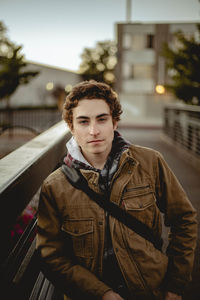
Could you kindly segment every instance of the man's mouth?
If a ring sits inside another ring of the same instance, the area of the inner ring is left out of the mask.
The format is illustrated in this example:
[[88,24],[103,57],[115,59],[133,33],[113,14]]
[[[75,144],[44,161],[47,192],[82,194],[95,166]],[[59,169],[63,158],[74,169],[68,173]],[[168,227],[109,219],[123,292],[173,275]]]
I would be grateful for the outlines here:
[[99,139],[97,140],[92,140],[87,143],[97,143],[102,142],[104,141]]

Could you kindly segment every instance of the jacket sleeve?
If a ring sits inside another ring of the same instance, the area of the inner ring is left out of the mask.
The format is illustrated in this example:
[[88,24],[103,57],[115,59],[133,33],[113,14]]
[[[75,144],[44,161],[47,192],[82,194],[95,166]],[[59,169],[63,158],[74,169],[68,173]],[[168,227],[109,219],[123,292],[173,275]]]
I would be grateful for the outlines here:
[[166,252],[169,259],[168,270],[165,282],[165,289],[167,290],[181,295],[184,291],[184,287],[191,281],[191,277],[194,260],[194,256],[197,237],[197,228],[196,211],[189,200],[185,192],[177,179],[163,158],[162,155],[158,154],[156,166],[157,170],[157,181],[156,185],[158,204],[159,208],[164,214],[165,225],[170,227],[169,242]]
[[105,292],[111,289],[101,281],[91,272],[79,264],[77,262],[72,250],[70,239],[63,237],[63,233],[61,229],[61,220],[54,196],[51,193],[51,189],[49,189],[48,185],[43,184],[41,191],[38,212],[38,225],[36,245],[41,261],[41,267],[44,274],[54,285],[58,287],[69,297],[75,299],[80,299],[84,298],[83,295],[88,299],[101,299]]

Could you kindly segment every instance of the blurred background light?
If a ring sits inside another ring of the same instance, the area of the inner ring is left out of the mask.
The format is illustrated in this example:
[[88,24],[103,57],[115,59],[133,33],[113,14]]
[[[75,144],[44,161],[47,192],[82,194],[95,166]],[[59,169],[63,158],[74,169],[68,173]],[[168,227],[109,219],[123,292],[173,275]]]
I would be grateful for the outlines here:
[[46,85],[46,90],[52,90],[54,86],[53,82],[48,82]]
[[158,94],[164,94],[165,92],[165,87],[162,85],[156,85],[155,89]]

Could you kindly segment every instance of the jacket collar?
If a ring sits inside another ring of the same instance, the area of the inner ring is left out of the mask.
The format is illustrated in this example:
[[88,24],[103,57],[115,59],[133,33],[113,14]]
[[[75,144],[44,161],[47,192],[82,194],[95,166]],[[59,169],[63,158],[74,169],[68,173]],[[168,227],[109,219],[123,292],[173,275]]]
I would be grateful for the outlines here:
[[[67,144],[68,154],[64,159],[64,163],[70,167],[72,167],[80,169],[82,173],[89,182],[93,182],[96,187],[98,182],[101,191],[108,190],[112,179],[114,175],[117,171],[119,166],[119,162],[124,151],[125,151],[130,147],[130,143],[123,139],[119,133],[115,130],[112,148],[105,165],[103,170],[99,170],[91,166],[86,160],[83,156],[78,145],[76,141],[73,136]],[[91,178],[92,175],[92,180]]]

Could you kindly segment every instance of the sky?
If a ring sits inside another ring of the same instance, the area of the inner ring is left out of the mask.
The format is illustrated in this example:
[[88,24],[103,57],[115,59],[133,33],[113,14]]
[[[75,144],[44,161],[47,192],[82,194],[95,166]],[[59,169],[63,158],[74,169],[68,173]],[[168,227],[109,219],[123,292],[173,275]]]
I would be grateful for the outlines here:
[[[23,47],[22,52],[27,60],[70,70],[74,71],[78,71],[81,60],[81,54],[85,47],[94,48],[97,41],[115,40],[116,36],[115,23],[125,23],[127,19],[127,9],[126,11],[127,0],[0,0],[0,19],[8,29],[7,34],[10,40]],[[132,0],[130,14],[132,22],[199,22],[200,18],[200,0]]]

